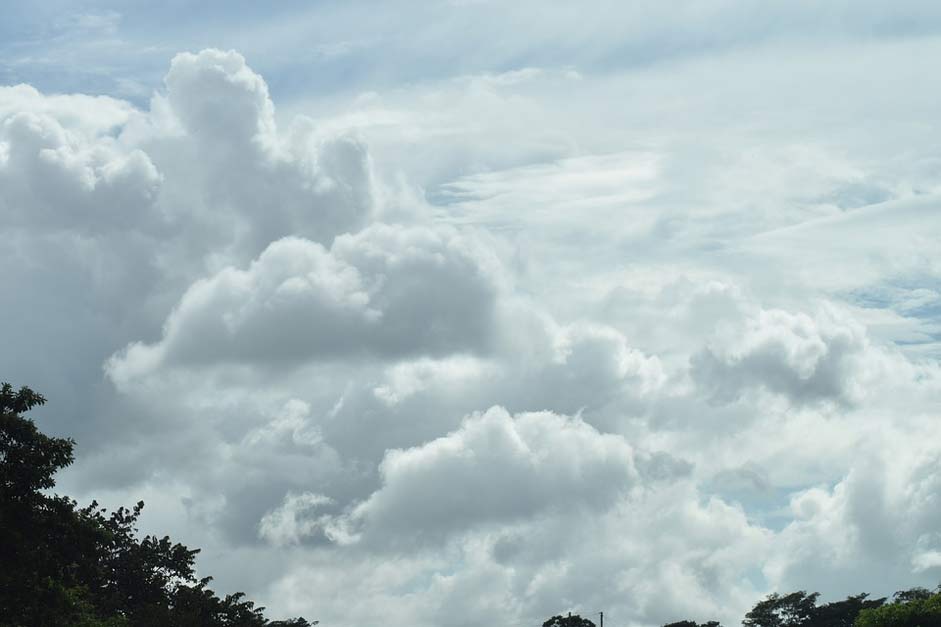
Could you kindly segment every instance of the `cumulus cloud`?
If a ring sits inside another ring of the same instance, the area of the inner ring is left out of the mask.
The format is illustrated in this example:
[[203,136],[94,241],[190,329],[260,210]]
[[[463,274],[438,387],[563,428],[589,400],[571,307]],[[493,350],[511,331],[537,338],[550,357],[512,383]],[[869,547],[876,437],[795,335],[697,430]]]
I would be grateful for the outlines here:
[[249,68],[241,54],[209,49],[196,54],[183,53],[174,58],[165,79],[165,90],[156,92],[147,111],[113,98],[78,95],[46,95],[27,85],[0,88],[0,182],[4,189],[0,204],[7,226],[21,228],[34,235],[56,230],[102,238],[115,231],[138,231],[151,238],[142,254],[156,256],[171,274],[191,279],[206,256],[245,262],[259,254],[270,242],[286,236],[302,236],[329,246],[335,236],[363,228],[376,205],[372,168],[366,146],[353,135],[325,132],[309,119],[299,118],[285,131],[278,129],[265,80]]
[[490,354],[397,360],[367,375],[363,372],[344,389],[341,402],[334,405],[335,396],[323,407],[332,417],[324,423],[324,437],[340,450],[379,462],[387,448],[411,448],[459,426],[460,418],[494,402],[514,413],[545,409],[558,414],[577,415],[597,429],[617,432],[632,420],[638,419],[661,392],[667,376],[659,360],[630,347],[623,335],[604,325],[577,324],[561,326],[529,309],[508,313],[502,306],[495,348]]
[[233,51],[205,50],[197,54],[181,53],[174,57],[165,79],[170,104],[186,131],[208,150],[215,149],[221,153],[233,148],[248,149],[253,144],[260,144],[259,148],[264,149],[265,142],[271,140],[275,133],[274,110],[265,81],[247,66],[244,57]]
[[[439,77],[433,71],[416,82],[357,96],[318,75],[315,102],[294,99],[295,76],[272,74],[271,86],[234,50],[179,53],[148,103],[78,95],[49,95],[26,85],[0,88],[0,265],[8,269],[1,368],[54,400],[40,425],[79,436],[79,462],[62,480],[85,494],[125,503],[143,493],[165,513],[154,530],[206,548],[201,568],[278,610],[309,613],[330,624],[484,624],[498,611],[512,623],[536,623],[559,611],[604,609],[619,622],[650,626],[684,618],[738,620],[748,605],[773,588],[817,588],[826,594],[882,592],[886,572],[901,586],[938,579],[936,409],[941,391],[936,352],[937,145],[918,123],[938,110],[934,91],[911,89],[937,55],[937,41],[891,42],[803,51],[783,42],[721,57],[666,63],[641,71],[605,52],[606,66],[560,67],[556,49],[544,68],[519,59],[516,47],[494,67],[526,69]],[[871,119],[881,120],[876,136],[853,128]],[[344,57],[346,63],[371,49],[367,41]],[[806,77],[807,89],[793,90],[793,75]],[[421,67],[387,60],[418,77]]]
[[345,516],[326,526],[326,534],[351,539],[364,534],[369,541],[431,541],[480,524],[519,521],[550,511],[605,510],[630,491],[639,481],[633,448],[620,436],[600,433],[581,420],[547,412],[512,415],[497,406],[481,414],[469,416],[455,432],[417,447],[388,451],[379,467],[383,485]]
[[739,325],[729,325],[721,329],[712,343],[692,357],[692,376],[720,402],[734,401],[746,390],[757,387],[783,395],[796,404],[824,401],[852,403],[861,397],[867,373],[868,341],[862,328],[850,319],[835,317],[824,312],[817,318],[801,313],[762,309]]
[[[764,529],[751,525],[742,510],[716,499],[701,500],[689,482],[681,481],[653,490],[638,490],[630,500],[621,499],[604,509],[565,507],[513,522],[506,521],[465,530],[444,547],[436,544],[433,552],[415,545],[393,554],[364,551],[364,542],[340,547],[347,567],[338,572],[339,581],[323,575],[322,553],[310,553],[305,564],[280,577],[272,592],[277,599],[291,599],[301,607],[333,607],[322,602],[342,590],[368,595],[370,590],[388,590],[378,582],[395,580],[397,589],[411,590],[408,594],[385,597],[385,592],[371,593],[395,615],[423,624],[449,624],[456,615],[475,623],[493,615],[493,602],[501,605],[509,619],[521,622],[546,618],[548,612],[571,611],[583,614],[603,604],[607,616],[639,624],[662,624],[683,616],[704,615],[731,622],[741,617],[741,609],[755,598],[756,586],[741,574],[755,555],[766,551],[772,536]],[[376,613],[376,605],[363,604],[352,619],[367,622]],[[394,575],[384,570],[394,563]],[[300,594],[302,590],[312,591],[313,597]]]
[[156,93],[149,112],[141,112],[118,100],[80,96],[45,97],[30,86],[6,87],[0,97],[0,178],[6,191],[0,206],[13,222],[100,231],[118,227],[141,228],[157,218],[193,228],[213,229],[228,235],[218,244],[243,246],[254,255],[272,240],[288,235],[301,235],[329,245],[334,236],[363,227],[374,206],[371,167],[365,146],[351,135],[316,135],[311,122],[301,120],[286,133],[279,133],[265,80],[246,65],[244,57],[232,51],[206,50],[197,54],[183,53],[174,58],[165,79],[166,93]]
[[[286,134],[278,131],[273,105],[264,79],[248,67],[243,56],[233,51],[205,50],[197,54],[181,53],[174,58],[165,79],[166,91],[154,100],[154,129],[137,131],[151,138],[150,148],[174,171],[174,180],[183,183],[170,192],[201,208],[210,224],[229,232],[236,242],[255,254],[271,241],[287,235],[302,236],[329,246],[335,236],[363,227],[374,207],[371,167],[366,147],[351,135],[316,135],[312,121],[299,118]],[[225,222],[236,216],[245,222],[227,228]]]
[[[647,355],[629,345],[625,336],[609,326],[582,322],[563,326],[534,310],[514,310],[500,320],[498,352],[492,359],[424,360],[400,362],[389,369],[382,384],[374,388],[375,395],[392,407],[416,395],[433,394],[443,387],[457,385],[498,398],[501,404],[524,408],[536,407],[571,414],[581,411],[590,413],[613,403],[638,401],[657,391],[667,377],[657,356]],[[530,324],[528,333],[508,337],[522,324]]]
[[316,530],[319,523],[317,519],[303,518],[306,514],[322,505],[332,503],[331,499],[321,495],[309,493],[294,494],[290,492],[279,507],[265,514],[259,524],[259,536],[275,545],[297,544],[305,536],[309,535]]
[[[827,579],[839,581],[840,591],[863,587],[870,569],[879,569],[885,577],[902,578],[913,573],[928,579],[938,577],[941,567],[936,558],[941,542],[937,532],[941,511],[934,496],[941,481],[938,469],[939,452],[935,446],[890,440],[883,451],[875,452],[862,463],[857,462],[846,476],[831,486],[815,486],[791,495],[789,506],[794,518],[781,533],[780,546],[765,566],[769,578],[780,586],[795,586],[798,580],[818,587]],[[913,435],[925,429],[923,424]]]
[[31,111],[19,111],[0,119],[0,182],[4,189],[0,209],[10,226],[35,226],[48,229],[74,229],[85,233],[107,231],[116,228],[136,228],[154,219],[153,208],[163,178],[154,164],[143,151],[122,146],[106,133],[106,128],[99,128],[91,135],[67,128],[55,116]]
[[155,368],[164,363],[191,364],[227,362],[248,363],[278,363],[361,355],[398,356],[488,352],[499,280],[457,232],[376,225],[357,234],[340,237],[329,251],[308,239],[288,238],[272,243],[245,271],[230,267],[191,286],[165,322],[163,339],[155,345],[132,344],[107,367],[118,382]]

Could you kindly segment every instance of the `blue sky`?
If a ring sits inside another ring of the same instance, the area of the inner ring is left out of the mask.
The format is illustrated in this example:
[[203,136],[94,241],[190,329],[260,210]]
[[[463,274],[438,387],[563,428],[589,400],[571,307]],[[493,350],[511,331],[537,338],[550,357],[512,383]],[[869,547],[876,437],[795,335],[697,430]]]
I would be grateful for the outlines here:
[[209,47],[240,49],[265,76],[278,102],[311,93],[368,90],[444,78],[455,74],[498,73],[524,67],[579,67],[583,72],[604,73],[767,44],[776,41],[828,46],[848,41],[870,42],[933,36],[941,27],[941,12],[933,2],[908,2],[901,8],[878,2],[835,2],[821,8],[812,3],[774,2],[755,6],[724,2],[682,3],[667,7],[651,2],[623,3],[601,2],[585,7],[570,3],[515,3],[511,8],[487,1],[423,2],[280,2],[275,5],[252,2],[192,2],[181,0],[161,3],[52,1],[36,5],[9,3],[3,25],[3,70],[9,82],[24,80],[51,91],[70,91],[83,84],[94,86],[96,92],[144,98],[162,75],[168,52]]

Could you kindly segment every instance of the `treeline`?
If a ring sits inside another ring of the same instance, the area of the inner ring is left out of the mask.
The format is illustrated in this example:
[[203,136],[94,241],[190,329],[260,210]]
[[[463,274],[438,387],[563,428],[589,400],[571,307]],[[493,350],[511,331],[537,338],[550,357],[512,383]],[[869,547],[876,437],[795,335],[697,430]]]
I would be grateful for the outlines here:
[[[872,599],[865,593],[848,597],[844,600],[817,605],[819,594],[800,591],[784,595],[774,594],[759,602],[746,615],[741,624],[745,627],[941,627],[941,585],[933,592],[924,588],[917,588],[896,592],[890,602],[885,598]],[[663,627],[719,627],[719,623],[712,621],[705,623],[686,620],[667,624]]]
[[[819,593],[795,592],[783,595],[773,594],[758,603],[746,615],[742,623],[743,627],[941,627],[941,585],[933,592],[924,588],[917,588],[896,592],[890,602],[885,598],[872,599],[865,593],[848,597],[844,600],[818,605]],[[542,627],[596,627],[594,622],[579,615],[555,616],[544,622]],[[692,620],[683,620],[662,625],[664,627],[722,627],[718,621],[697,622]]]
[[82,508],[71,498],[46,494],[54,485],[53,473],[73,462],[73,440],[45,436],[23,413],[45,402],[42,396],[25,387],[16,391],[7,383],[0,385],[0,626],[7,627],[311,627],[304,617],[274,622],[241,593],[220,597],[208,587],[212,578],[196,578],[195,557],[199,551],[171,541],[169,537],[138,537],[137,524],[144,502],[109,513],[94,502]]

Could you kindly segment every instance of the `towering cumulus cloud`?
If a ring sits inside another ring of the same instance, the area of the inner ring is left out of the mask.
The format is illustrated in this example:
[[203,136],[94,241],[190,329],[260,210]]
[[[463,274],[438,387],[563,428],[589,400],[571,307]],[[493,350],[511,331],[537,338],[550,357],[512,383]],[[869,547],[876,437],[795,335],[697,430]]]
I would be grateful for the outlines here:
[[[244,221],[233,234],[258,250],[269,242],[286,235],[305,236],[328,245],[334,236],[363,226],[373,206],[368,156],[364,145],[349,137],[314,138],[300,123],[289,136],[280,136],[275,122],[274,109],[264,79],[249,68],[239,53],[207,50],[197,54],[183,53],[174,58],[166,78],[165,102],[172,113],[175,128],[170,138],[158,138],[158,150],[166,155],[167,167],[175,169],[188,188],[196,177],[206,211],[222,224],[236,218]],[[185,195],[192,189],[179,189]]]

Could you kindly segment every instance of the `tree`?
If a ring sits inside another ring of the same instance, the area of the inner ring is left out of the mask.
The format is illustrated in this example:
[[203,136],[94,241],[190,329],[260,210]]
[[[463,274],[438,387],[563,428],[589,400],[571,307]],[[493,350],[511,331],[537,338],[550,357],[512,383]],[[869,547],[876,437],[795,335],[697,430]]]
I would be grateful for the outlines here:
[[662,627],[721,627],[719,621],[709,621],[705,623],[700,624],[694,621],[686,620],[666,624]]
[[595,627],[595,623],[588,619],[580,617],[581,616],[569,614],[564,617],[560,615],[554,616],[544,622],[542,627]]
[[898,603],[908,603],[914,601],[923,601],[929,599],[933,593],[924,587],[916,587],[911,589],[896,592],[893,596],[893,602]]
[[853,596],[848,596],[845,600],[833,602],[819,606],[815,609],[813,619],[810,624],[814,627],[853,627],[860,612],[865,609],[877,608],[884,604],[885,598],[869,600],[866,593]]
[[94,502],[80,509],[73,499],[44,493],[55,486],[54,473],[73,462],[73,440],[45,436],[22,414],[46,401],[42,396],[25,387],[16,391],[7,383],[0,385],[0,627],[71,625],[89,627],[311,627],[303,618],[271,623],[264,617],[262,609],[238,593],[219,598],[208,586],[211,578],[195,578],[195,558],[199,551],[171,541],[169,537],[138,537],[137,523],[145,503],[139,502],[131,509],[122,508],[110,513]]
[[38,491],[54,487],[53,473],[72,463],[74,442],[68,439],[51,438],[39,432],[32,421],[21,418],[20,414],[45,403],[45,398],[25,386],[16,392],[8,382],[0,385],[0,497],[6,503],[17,506],[25,501],[33,501],[44,498]]
[[765,599],[759,602],[746,616],[742,623],[744,627],[798,627],[810,624],[814,616],[818,593],[809,594],[804,591],[799,591],[782,596],[776,593],[770,595]]
[[896,593],[893,602],[879,607],[863,609],[859,614],[855,623],[856,627],[936,627],[941,624],[941,591],[933,594],[922,588],[915,589]]
[[885,599],[869,600],[866,593],[848,597],[844,600],[820,605],[815,605],[819,594],[799,591],[784,595],[773,594],[761,601],[747,614],[742,624],[746,627],[853,627],[857,617],[862,610],[876,608],[884,603]]

